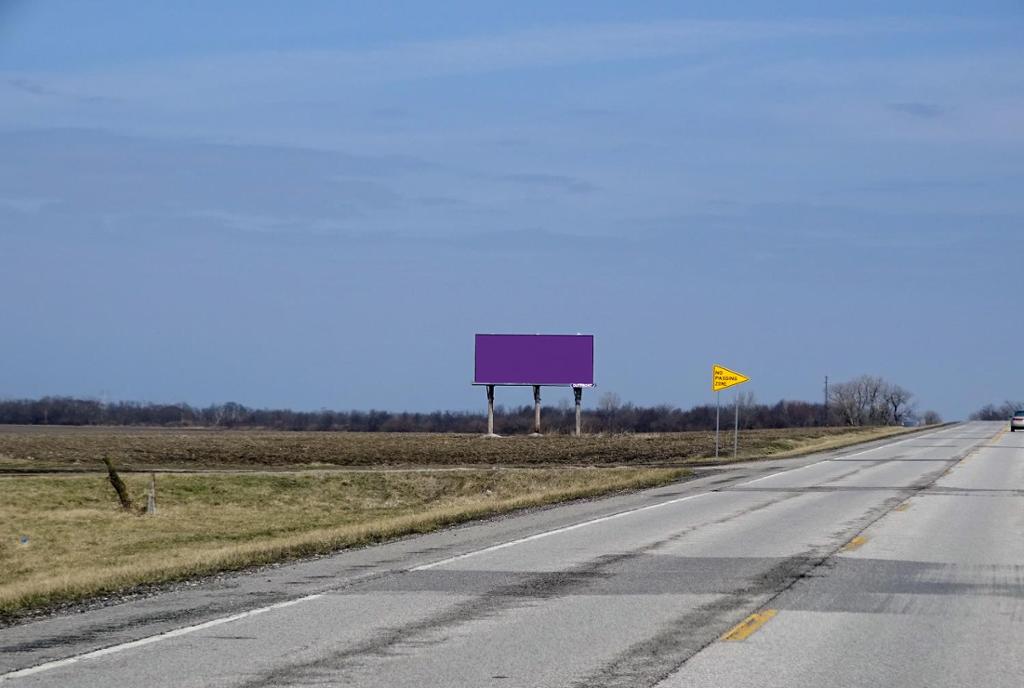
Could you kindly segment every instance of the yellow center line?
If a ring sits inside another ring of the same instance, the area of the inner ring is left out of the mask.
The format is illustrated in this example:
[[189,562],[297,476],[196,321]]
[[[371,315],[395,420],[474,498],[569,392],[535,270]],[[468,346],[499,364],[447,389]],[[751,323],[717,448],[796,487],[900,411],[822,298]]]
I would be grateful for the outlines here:
[[904,512],[909,509],[911,505],[908,500],[908,502],[904,502],[892,509],[897,512]]
[[995,446],[1003,436],[1009,431],[1009,427],[1005,427],[997,433],[991,440],[987,446]]
[[868,541],[867,537],[862,535],[858,535],[852,539],[845,545],[841,549],[841,551],[853,551],[861,547]]
[[752,614],[731,629],[721,637],[721,641],[740,641],[744,640],[754,633],[777,614],[777,610],[773,609],[766,609],[760,612]]

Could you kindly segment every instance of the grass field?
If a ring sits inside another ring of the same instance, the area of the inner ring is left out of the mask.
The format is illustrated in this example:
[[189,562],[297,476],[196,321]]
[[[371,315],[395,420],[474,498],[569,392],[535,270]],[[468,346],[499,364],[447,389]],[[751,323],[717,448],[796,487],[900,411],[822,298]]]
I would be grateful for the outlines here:
[[[538,437],[517,436],[498,439],[456,434],[297,432],[234,430],[28,426],[0,426],[0,469],[95,469],[104,455],[112,459],[119,468],[131,470],[164,469],[326,468],[335,467],[516,466],[574,465],[583,466],[683,464],[705,461],[714,455],[714,434],[709,432],[603,435],[578,438],[562,435]],[[776,457],[840,446],[903,432],[903,428],[803,428],[741,431],[740,436],[740,459]],[[723,459],[731,458],[731,433],[723,433]]]
[[[468,435],[391,434],[0,426],[0,489],[0,620],[13,618],[27,610],[150,584],[178,580],[373,542],[526,507],[664,484],[680,479],[689,472],[686,466],[706,462],[715,450],[712,433],[487,439]],[[859,429],[814,428],[741,432],[740,458],[780,457],[837,447],[903,432],[901,428]],[[158,471],[158,512],[154,517],[122,512],[102,466],[104,456],[120,468],[137,502],[143,502],[148,476],[129,471]]]
[[[432,529],[514,509],[668,483],[686,474],[685,469],[637,469],[633,468],[573,469],[534,469],[443,471],[352,471],[228,474],[163,474],[157,476],[158,508],[155,516],[140,516],[121,511],[105,475],[0,477],[0,524],[0,619],[31,608],[127,589],[140,584],[164,582],[333,550]],[[148,476],[132,475],[125,478],[136,500],[143,502]]]

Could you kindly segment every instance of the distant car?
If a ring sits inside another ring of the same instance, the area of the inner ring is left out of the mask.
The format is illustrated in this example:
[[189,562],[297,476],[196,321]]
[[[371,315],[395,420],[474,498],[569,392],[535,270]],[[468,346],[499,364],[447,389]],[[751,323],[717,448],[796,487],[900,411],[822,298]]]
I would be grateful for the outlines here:
[[1024,431],[1024,409],[1015,411],[1014,415],[1010,423],[1010,429],[1012,433],[1019,429]]

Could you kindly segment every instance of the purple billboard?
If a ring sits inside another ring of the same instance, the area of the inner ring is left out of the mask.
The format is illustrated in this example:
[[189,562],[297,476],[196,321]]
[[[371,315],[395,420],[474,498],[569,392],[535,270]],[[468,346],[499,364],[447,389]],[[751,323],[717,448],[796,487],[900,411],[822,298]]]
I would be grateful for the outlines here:
[[594,335],[475,334],[475,365],[474,384],[486,385],[593,386]]

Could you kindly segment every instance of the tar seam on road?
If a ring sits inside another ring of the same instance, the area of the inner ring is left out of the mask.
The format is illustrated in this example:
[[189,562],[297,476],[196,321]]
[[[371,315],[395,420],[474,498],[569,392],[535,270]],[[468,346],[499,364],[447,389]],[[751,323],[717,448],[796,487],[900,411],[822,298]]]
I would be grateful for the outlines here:
[[274,604],[225,617],[215,619],[195,625],[179,628],[160,634],[104,648],[83,654],[34,666],[0,675],[0,682],[13,678],[26,676],[65,666],[76,663],[81,660],[90,659],[112,654],[124,650],[146,645],[167,639],[182,636],[197,631],[257,615],[265,612],[290,606],[322,597],[323,593],[318,593]]

